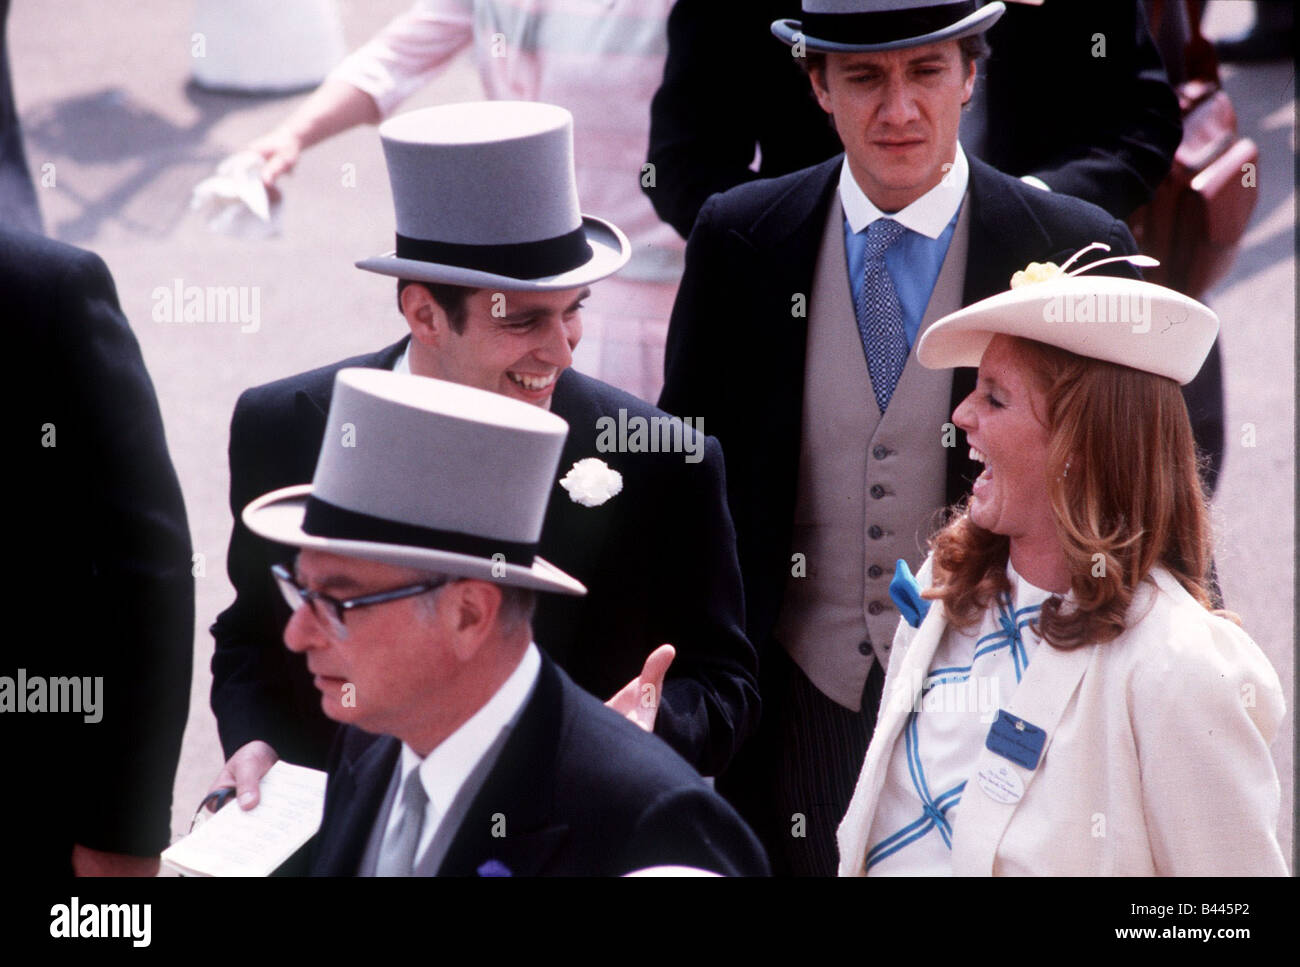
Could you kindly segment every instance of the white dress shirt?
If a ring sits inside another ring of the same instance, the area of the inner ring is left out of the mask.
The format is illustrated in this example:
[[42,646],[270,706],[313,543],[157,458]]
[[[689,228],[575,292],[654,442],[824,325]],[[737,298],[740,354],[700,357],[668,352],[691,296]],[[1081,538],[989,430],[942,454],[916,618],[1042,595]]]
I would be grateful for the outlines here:
[[838,192],[844,215],[844,242],[853,305],[859,305],[863,287],[868,227],[879,218],[890,218],[908,230],[885,252],[884,261],[898,297],[909,347],[914,344],[955,231],[957,219],[969,181],[969,164],[959,144],[952,167],[935,187],[896,213],[883,213],[866,195],[853,177],[847,159],[842,163]]
[[412,770],[419,769],[420,779],[428,798],[420,839],[415,853],[417,866],[432,842],[442,821],[464,784],[483,756],[497,741],[503,731],[511,728],[531,693],[540,671],[540,654],[535,644],[530,643],[521,661],[496,693],[472,716],[426,756],[422,758],[404,742],[386,801],[388,814],[384,824],[384,840],[394,836],[402,814],[401,797],[395,792],[402,788]]
[[931,239],[937,239],[957,213],[968,186],[969,176],[969,164],[961,147],[958,143],[952,167],[936,186],[896,213],[884,213],[867,197],[852,175],[847,157],[842,164],[838,192],[850,229],[858,234],[878,218],[889,217],[912,231]]

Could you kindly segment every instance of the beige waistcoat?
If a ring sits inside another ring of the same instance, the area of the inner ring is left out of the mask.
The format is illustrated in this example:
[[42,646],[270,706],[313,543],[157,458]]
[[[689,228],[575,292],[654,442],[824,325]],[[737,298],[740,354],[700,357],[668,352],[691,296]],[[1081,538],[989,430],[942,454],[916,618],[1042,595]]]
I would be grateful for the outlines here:
[[[852,300],[843,235],[843,212],[838,200],[831,205],[818,256],[809,308],[800,461],[791,553],[803,555],[804,577],[796,557],[776,627],[776,637],[814,685],[845,708],[859,711],[862,691],[873,661],[886,665],[899,614],[888,593],[898,557],[919,568],[945,500],[948,450],[944,446],[944,424],[950,421],[952,370],[928,370],[917,362],[915,343],[885,413],[881,415],[874,395]],[[936,319],[961,308],[967,253],[969,205],[964,201],[950,246],[922,320],[921,333]]]

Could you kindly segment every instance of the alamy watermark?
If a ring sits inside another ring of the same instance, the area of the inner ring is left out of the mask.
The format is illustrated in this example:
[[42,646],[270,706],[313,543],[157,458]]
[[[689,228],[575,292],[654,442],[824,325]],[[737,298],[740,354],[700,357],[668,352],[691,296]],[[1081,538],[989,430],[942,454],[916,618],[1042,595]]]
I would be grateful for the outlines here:
[[148,947],[151,942],[151,903],[105,904],[81,903],[79,897],[73,896],[68,904],[57,904],[51,907],[50,936],[54,938],[74,939],[85,938],[130,938],[134,947]]
[[260,328],[260,286],[209,286],[185,285],[182,279],[176,277],[171,286],[156,286],[151,293],[153,322],[162,323],[239,323],[241,333],[256,333]]
[[103,676],[61,677],[28,676],[25,668],[18,668],[16,677],[0,676],[0,713],[65,713],[82,714],[86,723],[95,724],[102,720]]
[[1114,323],[1131,325],[1133,334],[1144,334],[1151,330],[1152,304],[1149,296],[1137,293],[1117,294],[1082,293],[1074,295],[1062,295],[1047,299],[1043,305],[1043,321],[1049,323]]
[[927,687],[921,688],[922,679],[918,671],[914,676],[912,712],[919,712],[968,714],[977,713],[980,723],[992,723],[1000,707],[1000,679],[996,676],[978,675],[972,676],[968,672],[955,669],[946,673],[942,672],[933,674],[924,680]]
[[616,419],[612,416],[602,416],[595,421],[598,432],[595,449],[602,453],[661,453],[684,453],[686,463],[699,463],[703,458],[705,439],[702,417],[694,418],[628,416],[626,409],[620,408]]

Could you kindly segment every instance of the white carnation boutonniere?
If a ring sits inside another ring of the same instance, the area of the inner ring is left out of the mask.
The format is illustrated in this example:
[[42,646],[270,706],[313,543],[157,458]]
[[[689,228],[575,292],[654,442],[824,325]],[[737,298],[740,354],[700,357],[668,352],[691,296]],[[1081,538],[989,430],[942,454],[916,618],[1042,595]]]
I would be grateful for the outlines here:
[[1016,271],[1010,279],[1010,288],[1015,289],[1023,286],[1077,275],[1103,265],[1121,261],[1142,267],[1154,267],[1159,265],[1158,260],[1141,254],[1115,256],[1090,262],[1070,271],[1071,267],[1085,254],[1095,250],[1110,251],[1110,246],[1100,242],[1094,242],[1078,251],[1059,267],[1053,262],[1030,262],[1025,269]]
[[589,457],[577,461],[559,482],[573,501],[587,507],[594,507],[603,504],[623,490],[623,479],[621,473],[611,468],[603,461],[597,458]]

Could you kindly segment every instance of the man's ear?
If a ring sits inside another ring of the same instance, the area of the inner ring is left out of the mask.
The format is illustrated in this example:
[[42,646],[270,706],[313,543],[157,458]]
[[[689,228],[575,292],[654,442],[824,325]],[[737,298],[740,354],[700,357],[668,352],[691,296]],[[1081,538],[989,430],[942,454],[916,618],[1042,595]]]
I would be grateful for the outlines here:
[[425,286],[416,283],[406,285],[401,292],[400,304],[402,313],[408,324],[414,340],[428,346],[438,346],[450,330],[446,314]]
[[471,660],[496,629],[502,598],[501,590],[494,582],[469,579],[456,582],[447,589],[452,623],[453,652],[462,663]]
[[829,92],[826,85],[826,69],[824,64],[820,66],[809,66],[808,74],[812,89],[820,106],[828,115],[832,113]]
[[976,61],[972,59],[969,63],[969,70],[964,82],[962,105],[964,108],[969,104],[973,95],[973,91],[977,73],[977,66]]

